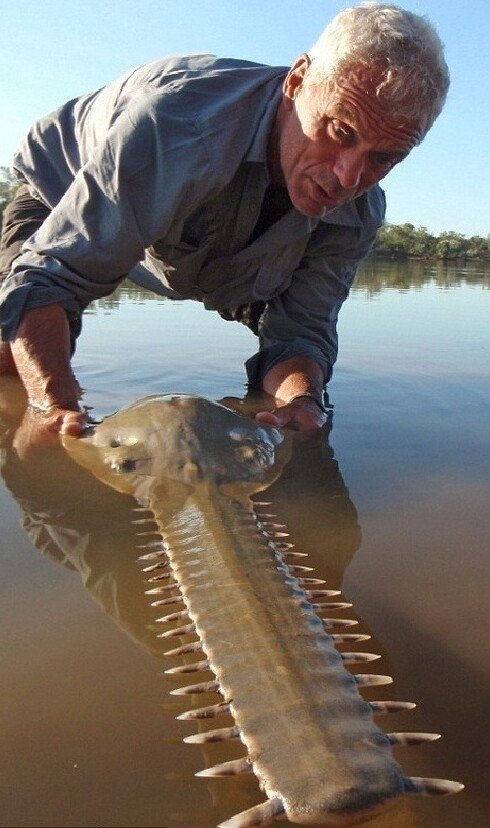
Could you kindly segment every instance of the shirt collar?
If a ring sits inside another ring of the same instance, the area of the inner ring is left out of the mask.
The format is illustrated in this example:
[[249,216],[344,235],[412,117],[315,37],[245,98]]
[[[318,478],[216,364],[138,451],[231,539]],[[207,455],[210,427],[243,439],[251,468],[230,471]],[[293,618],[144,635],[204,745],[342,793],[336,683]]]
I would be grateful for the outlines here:
[[284,75],[274,79],[277,86],[272,96],[267,103],[263,116],[261,119],[259,127],[247,152],[244,160],[250,162],[255,162],[267,164],[267,152],[269,137],[275,118],[278,106],[282,97],[282,85],[287,69],[284,69]]
[[[284,67],[284,74],[274,80],[277,86],[266,106],[260,125],[246,154],[244,161],[264,164],[268,178],[267,161],[267,152],[269,136],[275,119],[277,109],[282,97],[282,85],[288,69]],[[355,200],[336,208],[320,219],[309,218],[306,225],[310,233],[316,227],[319,221],[328,224],[361,228],[363,224]]]
[[356,227],[361,228],[363,225],[357,206],[356,199],[332,210],[320,219],[322,223],[344,226]]

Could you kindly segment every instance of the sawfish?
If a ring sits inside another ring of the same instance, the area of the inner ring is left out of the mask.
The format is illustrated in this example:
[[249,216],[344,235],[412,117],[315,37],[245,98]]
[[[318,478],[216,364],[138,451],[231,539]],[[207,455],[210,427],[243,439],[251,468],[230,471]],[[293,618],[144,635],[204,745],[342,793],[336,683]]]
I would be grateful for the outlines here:
[[364,822],[408,793],[442,794],[460,791],[463,785],[447,780],[405,776],[392,754],[392,746],[416,744],[437,739],[438,733],[386,733],[377,726],[373,714],[395,712],[416,706],[409,702],[363,700],[360,688],[391,683],[391,676],[351,672],[347,667],[372,661],[380,656],[364,652],[340,652],[337,645],[363,641],[370,636],[344,631],[357,622],[324,614],[352,605],[338,600],[340,591],[327,589],[304,563],[304,555],[293,548],[285,528],[267,509],[271,506],[258,498],[279,476],[290,454],[291,435],[204,399],[177,394],[148,397],[88,428],[82,438],[62,438],[69,455],[114,489],[133,495],[140,511],[142,549],[138,552],[152,606],[177,608],[157,620],[164,626],[160,638],[185,637],[185,643],[168,651],[167,655],[197,658],[165,671],[172,675],[212,672],[213,678],[172,690],[175,695],[221,694],[217,704],[189,710],[177,718],[204,722],[230,712],[235,724],[190,735],[184,741],[197,744],[238,739],[244,744],[247,756],[199,771],[198,776],[215,777],[254,772],[267,801],[225,820],[220,828],[244,828],[266,824],[283,815],[293,824],[334,826]]

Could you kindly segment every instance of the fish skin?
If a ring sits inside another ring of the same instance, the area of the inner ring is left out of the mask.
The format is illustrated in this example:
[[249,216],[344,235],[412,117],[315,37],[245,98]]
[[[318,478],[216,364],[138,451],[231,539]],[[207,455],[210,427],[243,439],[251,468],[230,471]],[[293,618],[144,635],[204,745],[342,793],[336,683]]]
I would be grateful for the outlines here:
[[[234,718],[236,731],[247,749],[248,759],[270,803],[228,820],[227,825],[262,824],[284,811],[289,821],[306,825],[343,825],[359,823],[395,801],[404,792],[430,787],[428,779],[411,784],[393,757],[389,738],[374,722],[372,707],[359,695],[358,684],[362,678],[349,672],[309,599],[307,585],[324,582],[295,576],[280,553],[291,548],[273,523],[268,528],[253,509],[252,496],[265,489],[278,477],[290,451],[286,434],[195,396],[170,395],[147,398],[94,426],[86,438],[63,438],[64,445],[73,457],[111,487],[134,496],[141,506],[149,506],[190,621],[184,631],[197,633],[202,651],[217,680],[170,691],[175,695],[219,691]],[[325,593],[310,589],[311,596]]]

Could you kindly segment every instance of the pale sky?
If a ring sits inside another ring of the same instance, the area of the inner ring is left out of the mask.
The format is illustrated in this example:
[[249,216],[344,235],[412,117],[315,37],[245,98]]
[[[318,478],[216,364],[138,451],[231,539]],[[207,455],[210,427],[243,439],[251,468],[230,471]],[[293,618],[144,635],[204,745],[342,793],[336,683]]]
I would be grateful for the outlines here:
[[[207,52],[277,65],[290,65],[296,56],[310,47],[331,17],[339,10],[355,3],[334,0],[213,0],[25,0],[1,0],[2,47],[0,61],[0,165],[7,167],[17,144],[32,122],[67,100],[100,87],[135,66],[170,53]],[[455,2],[444,0],[405,1],[403,7],[430,17],[446,46],[446,58],[451,72],[452,84],[445,110],[421,146],[383,181],[388,201],[387,220],[396,224],[408,221],[437,233],[446,230],[486,236],[490,233],[490,175],[488,158],[490,141],[490,50],[487,43],[490,26],[490,3],[486,0]]]

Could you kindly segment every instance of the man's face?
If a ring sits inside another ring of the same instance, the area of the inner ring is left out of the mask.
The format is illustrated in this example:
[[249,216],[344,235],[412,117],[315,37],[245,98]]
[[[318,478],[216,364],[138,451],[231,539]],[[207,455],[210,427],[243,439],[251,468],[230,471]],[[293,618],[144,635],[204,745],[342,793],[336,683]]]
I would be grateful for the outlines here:
[[392,167],[406,157],[421,136],[421,125],[417,122],[397,123],[375,95],[376,74],[353,70],[329,89],[323,84],[309,84],[304,82],[309,59],[304,55],[296,61],[285,81],[283,99],[276,124],[275,141],[271,148],[272,174],[276,182],[286,186],[291,200],[297,210],[308,216],[319,217],[363,193],[386,175]]

